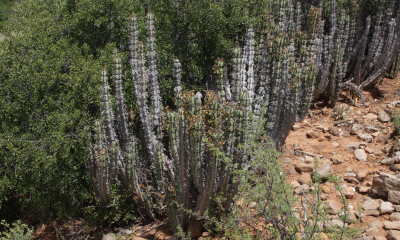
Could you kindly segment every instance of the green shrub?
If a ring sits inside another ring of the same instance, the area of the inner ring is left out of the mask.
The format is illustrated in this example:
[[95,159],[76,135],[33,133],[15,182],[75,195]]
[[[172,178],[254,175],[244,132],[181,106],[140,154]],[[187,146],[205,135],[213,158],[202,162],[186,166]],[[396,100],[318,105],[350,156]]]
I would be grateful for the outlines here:
[[10,227],[10,225],[3,220],[2,219],[1,224],[4,226],[9,229],[7,231],[0,233],[0,240],[33,240],[33,227],[32,229],[26,224],[21,223],[20,219]]

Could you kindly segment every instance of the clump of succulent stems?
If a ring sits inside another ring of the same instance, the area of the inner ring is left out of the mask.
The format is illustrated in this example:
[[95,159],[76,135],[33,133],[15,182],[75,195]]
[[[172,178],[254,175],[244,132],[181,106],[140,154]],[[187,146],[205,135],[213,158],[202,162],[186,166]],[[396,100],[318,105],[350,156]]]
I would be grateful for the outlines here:
[[[187,226],[190,221],[199,218],[208,212],[222,214],[227,211],[238,189],[238,176],[235,169],[247,168],[253,157],[241,147],[261,138],[254,131],[263,122],[264,136],[271,139],[278,148],[282,146],[293,123],[305,116],[311,103],[319,99],[330,100],[333,106],[346,86],[353,88],[364,102],[361,89],[379,82],[398,56],[400,39],[399,32],[400,18],[398,1],[380,0],[383,5],[377,8],[377,16],[364,18],[355,9],[336,11],[336,1],[331,0],[330,17],[326,22],[321,19],[322,1],[308,10],[308,14],[303,14],[300,3],[292,0],[281,0],[271,5],[275,11],[264,15],[260,30],[257,34],[252,28],[248,28],[243,46],[232,49],[232,59],[228,61],[218,58],[213,69],[214,89],[206,91],[203,95],[198,92],[182,90],[181,65],[178,59],[174,60],[175,100],[174,111],[162,105],[156,62],[154,16],[151,12],[147,16],[147,46],[138,40],[137,18],[134,14],[129,17],[129,40],[130,62],[139,118],[140,131],[133,131],[129,124],[122,85],[123,73],[121,59],[115,50],[113,74],[115,107],[113,107],[106,69],[101,72],[101,110],[92,130],[92,137],[90,169],[96,195],[102,205],[109,204],[111,185],[118,182],[126,189],[134,193],[150,218],[154,219],[154,200],[162,198],[168,206],[169,217],[176,231]],[[222,196],[216,205],[214,196]],[[393,11],[387,11],[387,7],[392,7]]]

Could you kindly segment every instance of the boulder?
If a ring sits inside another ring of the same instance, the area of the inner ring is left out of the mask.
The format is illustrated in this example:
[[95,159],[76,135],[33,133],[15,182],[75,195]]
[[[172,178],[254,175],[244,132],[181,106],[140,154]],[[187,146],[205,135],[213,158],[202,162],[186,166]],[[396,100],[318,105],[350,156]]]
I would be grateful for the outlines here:
[[378,120],[384,123],[386,123],[390,121],[391,120],[390,116],[385,112],[387,111],[381,110],[378,115]]
[[364,162],[367,161],[367,156],[364,150],[365,149],[356,149],[354,152],[354,154],[357,160]]
[[371,189],[371,193],[379,196],[388,197],[388,193],[391,191],[400,191],[400,179],[397,177],[393,175],[385,173],[379,172],[379,175],[373,177],[373,181]]

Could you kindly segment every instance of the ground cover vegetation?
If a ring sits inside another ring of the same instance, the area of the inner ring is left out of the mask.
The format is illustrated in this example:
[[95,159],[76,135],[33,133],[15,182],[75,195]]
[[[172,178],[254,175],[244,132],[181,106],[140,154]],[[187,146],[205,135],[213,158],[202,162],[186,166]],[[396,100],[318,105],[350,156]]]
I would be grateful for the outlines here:
[[[62,0],[56,1],[26,0],[17,2],[4,30],[6,38],[1,44],[0,59],[0,152],[2,168],[0,184],[1,218],[9,221],[28,213],[44,220],[64,216],[89,215],[94,222],[107,225],[135,218],[143,214],[153,220],[166,212],[175,231],[182,232],[192,220],[208,220],[217,224],[230,211],[236,195],[247,196],[238,187],[243,183],[262,181],[244,177],[254,171],[277,179],[280,175],[278,164],[264,164],[265,168],[258,165],[261,157],[272,162],[277,161],[273,148],[282,145],[294,121],[304,118],[311,102],[322,99],[334,105],[344,88],[350,87],[363,99],[360,89],[378,83],[396,61],[400,45],[399,28],[400,24],[399,1],[293,1],[188,1]],[[292,201],[286,190],[278,191],[277,183],[284,185],[284,181],[267,181],[272,192],[287,194],[275,199],[263,191],[269,200],[289,199],[282,211],[288,215]],[[269,231],[284,238],[289,222],[282,223],[279,215],[272,215],[276,223]],[[294,223],[289,236],[296,237],[301,228]],[[317,218],[309,227],[316,231]]]

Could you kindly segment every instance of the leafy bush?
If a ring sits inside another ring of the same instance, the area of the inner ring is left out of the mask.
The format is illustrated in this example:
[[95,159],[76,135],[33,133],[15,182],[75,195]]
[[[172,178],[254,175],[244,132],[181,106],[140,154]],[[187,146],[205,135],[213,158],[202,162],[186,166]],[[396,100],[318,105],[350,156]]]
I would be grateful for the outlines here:
[[11,226],[3,220],[2,220],[1,224],[7,228],[8,228],[8,230],[2,233],[0,231],[0,240],[32,240],[33,238],[32,234],[34,229],[30,229],[28,225],[24,224],[19,220],[15,223],[14,222],[13,227],[9,227]]

